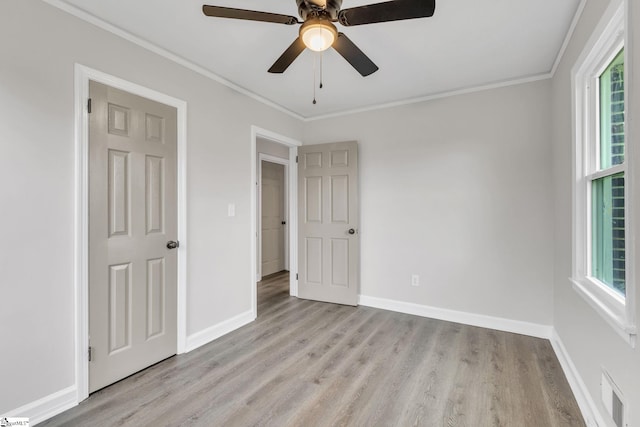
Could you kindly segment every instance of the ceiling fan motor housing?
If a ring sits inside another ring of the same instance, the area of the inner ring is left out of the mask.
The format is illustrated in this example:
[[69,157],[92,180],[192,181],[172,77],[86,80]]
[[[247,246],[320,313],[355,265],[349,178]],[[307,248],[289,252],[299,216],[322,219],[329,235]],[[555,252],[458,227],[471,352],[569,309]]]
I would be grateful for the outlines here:
[[309,17],[317,17],[324,16],[329,20],[334,21],[338,19],[338,13],[340,10],[342,4],[342,0],[296,0],[300,17],[305,20]]

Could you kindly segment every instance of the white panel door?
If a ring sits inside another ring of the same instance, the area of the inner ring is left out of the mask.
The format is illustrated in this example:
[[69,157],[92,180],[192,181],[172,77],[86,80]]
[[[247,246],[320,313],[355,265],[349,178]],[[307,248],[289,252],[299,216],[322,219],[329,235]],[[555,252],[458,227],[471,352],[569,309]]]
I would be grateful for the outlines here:
[[177,187],[176,180],[177,134],[176,125],[177,113],[175,109],[95,82],[90,82],[91,111],[89,129],[89,328],[92,357],[89,367],[89,391],[93,392],[176,353],[177,341],[177,251],[168,248],[167,242],[177,238]]
[[357,305],[359,280],[359,238],[358,233],[359,221],[358,198],[358,149],[356,141],[298,147],[298,196],[299,248],[298,297],[303,298],[349,305]]
[[284,270],[285,266],[285,246],[284,242],[285,236],[285,228],[284,193],[285,189],[284,180],[284,165],[263,161],[261,175],[262,179],[261,196],[262,200],[261,207],[261,231],[262,235],[261,242],[261,256],[262,260],[261,275],[264,276]]

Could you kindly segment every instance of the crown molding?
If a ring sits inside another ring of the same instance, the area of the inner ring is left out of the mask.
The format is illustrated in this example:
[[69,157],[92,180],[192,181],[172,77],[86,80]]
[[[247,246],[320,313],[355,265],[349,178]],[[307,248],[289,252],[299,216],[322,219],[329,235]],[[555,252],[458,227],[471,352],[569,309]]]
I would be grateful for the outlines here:
[[299,120],[304,120],[304,117],[282,106],[252,92],[216,74],[211,71],[148,41],[132,34],[121,28],[107,22],[91,14],[61,0],[41,0],[52,6],[128,41],[182,66],[203,76],[215,81],[236,91],[250,98],[266,105]]
[[499,81],[483,85],[465,87],[453,90],[390,102],[330,113],[322,115],[305,117],[228,80],[213,72],[157,45],[132,34],[125,30],[107,22],[100,18],[61,0],[42,0],[43,2],[72,15],[141,47],[234,90],[250,98],[301,121],[308,122],[372,111],[381,109],[385,109],[478,92],[553,78],[585,7],[587,0],[581,0],[575,13],[562,45],[549,72],[518,78]]

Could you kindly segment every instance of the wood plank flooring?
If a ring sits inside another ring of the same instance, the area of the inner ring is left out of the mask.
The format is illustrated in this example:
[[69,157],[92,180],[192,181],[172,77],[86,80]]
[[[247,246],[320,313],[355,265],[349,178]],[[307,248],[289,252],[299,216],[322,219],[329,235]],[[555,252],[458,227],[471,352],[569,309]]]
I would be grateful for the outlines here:
[[364,307],[352,307],[302,300],[288,296],[288,276],[286,272],[270,276],[258,284],[258,320],[188,354],[175,356],[95,393],[78,406],[39,425],[46,426],[434,426],[459,427],[494,426],[585,426],[584,422],[558,361],[548,341],[524,336]]

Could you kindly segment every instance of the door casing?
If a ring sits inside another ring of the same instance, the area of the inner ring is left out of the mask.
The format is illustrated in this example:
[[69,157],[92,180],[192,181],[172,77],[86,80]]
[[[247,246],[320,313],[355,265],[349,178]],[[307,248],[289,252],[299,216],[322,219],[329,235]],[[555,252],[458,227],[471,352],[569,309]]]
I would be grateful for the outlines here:
[[186,174],[186,102],[94,69],[75,63],[75,101],[74,105],[75,127],[75,172],[74,176],[75,188],[74,246],[75,330],[75,382],[78,403],[88,397],[89,383],[89,364],[88,360],[89,332],[88,310],[89,306],[88,295],[88,266],[89,238],[88,225],[89,131],[89,118],[87,108],[87,101],[89,97],[89,81],[92,80],[158,102],[175,107],[177,111],[177,150],[178,238],[181,244],[178,254],[177,303],[177,354],[184,353],[186,346],[186,293],[187,237]]
[[250,182],[251,196],[250,240],[251,258],[250,290],[252,299],[251,303],[253,318],[257,318],[257,289],[256,284],[258,255],[257,250],[258,233],[257,228],[258,221],[257,197],[257,139],[261,138],[289,147],[289,171],[286,185],[288,189],[287,198],[289,202],[288,209],[288,244],[290,279],[290,295],[297,296],[297,281],[295,275],[297,271],[297,194],[297,170],[296,166],[297,147],[303,144],[299,141],[256,126],[251,126],[251,178]]

